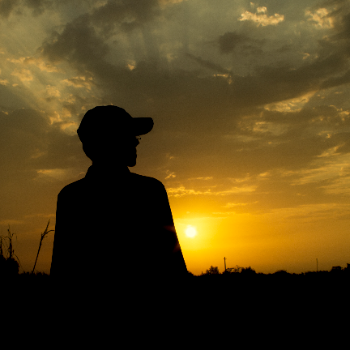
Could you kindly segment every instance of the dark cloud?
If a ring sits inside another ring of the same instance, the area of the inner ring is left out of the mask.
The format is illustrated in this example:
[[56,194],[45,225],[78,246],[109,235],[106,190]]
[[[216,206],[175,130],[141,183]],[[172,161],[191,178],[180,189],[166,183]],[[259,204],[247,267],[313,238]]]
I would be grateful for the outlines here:
[[91,8],[94,2],[93,0],[62,0],[58,1],[54,0],[0,0],[0,16],[4,18],[8,18],[12,12],[18,15],[22,15],[26,13],[22,9],[28,9],[31,11],[31,15],[35,17],[42,15],[46,11],[51,10],[55,12],[61,11],[64,7],[69,6],[73,8],[82,8],[86,6]]
[[332,41],[343,40],[345,39],[349,44],[350,38],[350,13],[344,15],[344,11],[340,11],[342,16],[338,16],[338,21],[336,21],[336,28],[339,32],[330,38]]
[[277,49],[276,52],[279,53],[283,53],[290,52],[293,48],[294,47],[290,44],[284,44],[284,45]]
[[29,8],[32,12],[32,16],[37,16],[43,13],[47,8],[51,8],[54,3],[52,0],[0,0],[0,16],[5,17],[3,18],[8,18],[14,10],[20,10],[16,12],[21,15],[21,7]]
[[30,9],[32,10],[33,17],[41,14],[46,10],[46,8],[52,5],[52,1],[48,0],[24,0],[23,3],[26,6]]
[[146,0],[142,1],[136,0],[119,1],[109,0],[105,5],[98,8],[91,15],[91,23],[103,29],[103,33],[107,34],[113,31],[118,26],[127,31],[129,31],[142,25],[145,23],[149,22],[159,15],[160,11],[159,7],[158,0]]
[[66,25],[62,33],[53,32],[50,37],[43,44],[41,49],[44,56],[54,63],[59,61],[66,60],[72,64],[93,64],[98,62],[108,53],[108,46],[98,37],[94,28],[90,25],[88,16],[83,16],[78,19]]
[[323,87],[333,86],[337,83],[341,84],[346,82],[347,76],[342,79],[334,78],[334,76],[342,74],[348,68],[348,58],[338,52],[332,53],[327,56],[322,56],[310,63],[306,63],[295,69],[292,64],[286,63],[280,66],[276,66],[268,65],[255,68],[255,75],[243,77],[237,76],[233,76],[233,80],[236,84],[232,83],[234,91],[233,94],[241,104],[248,104],[248,98],[251,104],[258,105],[285,100],[300,96],[308,92],[318,90]]
[[230,71],[224,68],[219,65],[212,62],[208,60],[205,60],[192,54],[188,53],[186,53],[186,56],[191,59],[198,63],[199,65],[203,67],[211,70],[217,73],[221,73],[224,74],[230,73]]
[[220,50],[222,53],[227,54],[233,52],[237,46],[250,40],[246,37],[247,36],[240,34],[235,33],[237,32],[227,32],[219,37],[218,41]]
[[327,89],[333,87],[342,85],[350,83],[350,69],[340,76],[335,77],[331,77],[322,83],[320,86],[323,89]]
[[[66,25],[61,33],[55,31],[46,39],[41,48],[42,54],[52,62],[56,62],[65,60],[72,64],[79,70],[88,69],[101,72],[101,68],[111,70],[111,65],[104,60],[110,49],[105,40],[115,33],[116,30],[121,30],[135,28],[142,25],[157,16],[159,8],[157,0],[133,1],[108,1],[105,5],[98,8],[89,13],[85,13]],[[150,42],[146,46],[148,47],[154,43]],[[104,76],[109,74],[105,71]]]
[[8,18],[13,10],[16,8],[19,2],[19,0],[1,0],[0,3],[0,13],[1,17]]
[[345,4],[349,1],[345,0],[325,0],[327,1],[322,1],[318,2],[311,8],[315,9],[327,7],[334,6],[336,6],[336,8],[340,8],[336,5],[340,5]]
[[246,56],[253,55],[255,56],[262,55],[260,56],[264,55],[264,51],[260,48],[254,45],[243,45],[241,48],[241,54]]

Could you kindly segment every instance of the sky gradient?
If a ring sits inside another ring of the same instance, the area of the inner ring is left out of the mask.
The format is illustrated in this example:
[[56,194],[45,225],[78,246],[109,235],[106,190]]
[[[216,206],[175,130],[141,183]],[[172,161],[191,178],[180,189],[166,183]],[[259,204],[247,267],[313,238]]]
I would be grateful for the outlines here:
[[[41,234],[50,219],[50,229],[54,229],[57,195],[64,186],[83,177],[91,163],[84,153],[76,131],[85,111],[96,106],[112,104],[125,108],[133,117],[152,117],[155,123],[152,132],[142,137],[138,150],[137,164],[131,171],[159,179],[166,187],[181,247],[189,271],[198,275],[213,265],[223,272],[225,256],[227,267],[250,266],[258,272],[271,273],[282,269],[294,274],[316,269],[316,258],[319,270],[330,270],[332,266],[350,264],[350,64],[350,3],[345,0],[248,1],[244,0],[132,0],[125,1],[38,0],[1,0],[0,5],[0,182],[0,235],[7,235],[8,224],[18,237],[13,246],[25,271],[32,271]],[[52,232],[44,241],[35,270],[49,273],[54,238]],[[108,243],[108,237],[119,223],[105,217],[111,224],[111,232],[101,234],[96,243],[96,250]],[[196,226],[197,234],[193,239],[185,235],[187,225]]]

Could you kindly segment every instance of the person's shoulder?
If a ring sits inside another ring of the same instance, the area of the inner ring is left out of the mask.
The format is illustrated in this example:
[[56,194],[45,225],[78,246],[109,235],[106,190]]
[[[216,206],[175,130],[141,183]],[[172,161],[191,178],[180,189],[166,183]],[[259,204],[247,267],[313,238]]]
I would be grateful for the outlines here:
[[69,184],[62,188],[58,195],[59,197],[63,197],[71,195],[72,193],[76,193],[81,191],[84,188],[85,184],[85,180],[83,177],[82,179],[75,181]]
[[132,177],[133,181],[137,182],[145,186],[149,186],[156,187],[162,189],[164,188],[164,186],[162,182],[155,178],[147,176],[141,175],[134,173],[130,173],[131,177]]

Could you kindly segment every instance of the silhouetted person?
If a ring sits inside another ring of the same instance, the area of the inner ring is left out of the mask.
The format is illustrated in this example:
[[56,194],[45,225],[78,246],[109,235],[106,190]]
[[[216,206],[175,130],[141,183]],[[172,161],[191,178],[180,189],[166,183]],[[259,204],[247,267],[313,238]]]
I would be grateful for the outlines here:
[[136,147],[139,143],[137,136],[150,132],[153,127],[153,120],[149,118],[132,118],[124,109],[112,105],[96,107],[88,111],[83,118],[77,132],[82,143],[84,152],[93,161],[85,177],[64,187],[58,195],[53,253],[50,274],[54,280],[75,282],[99,279],[109,281],[139,281],[140,279],[167,280],[187,275],[186,267],[176,233],[166,191],[162,183],[154,178],[143,176],[130,172],[128,168],[136,165]]

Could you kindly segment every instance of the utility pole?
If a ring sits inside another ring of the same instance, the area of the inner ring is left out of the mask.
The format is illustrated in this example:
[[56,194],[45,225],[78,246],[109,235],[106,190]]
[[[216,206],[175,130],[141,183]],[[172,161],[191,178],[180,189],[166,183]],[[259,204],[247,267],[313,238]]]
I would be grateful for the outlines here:
[[318,273],[318,259],[316,258],[317,271]]
[[224,256],[224,272],[226,272],[226,261],[225,263],[226,258]]

